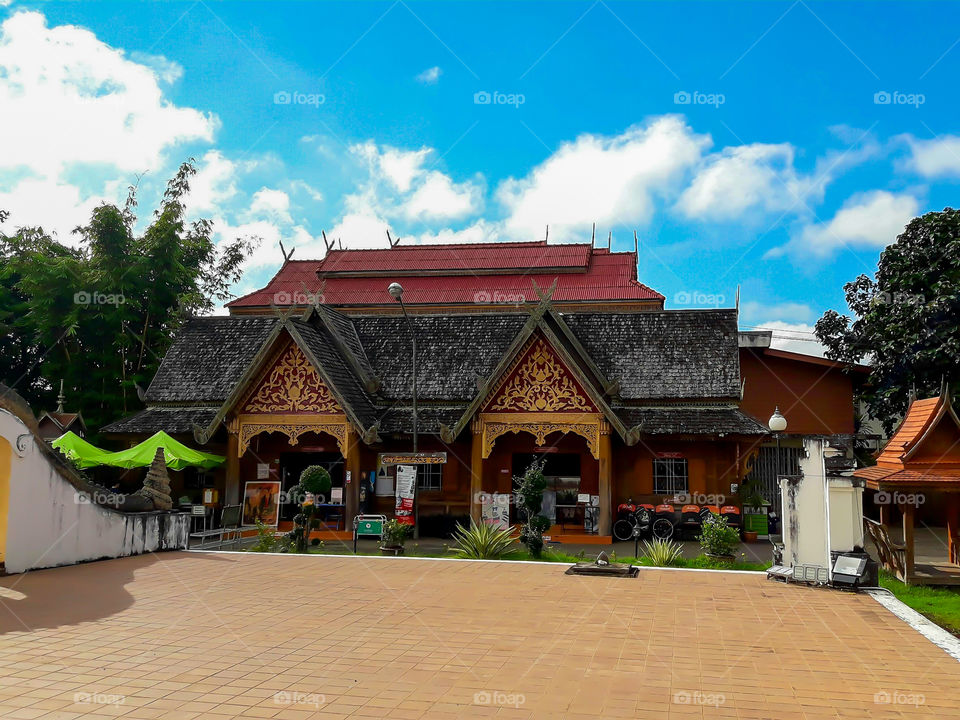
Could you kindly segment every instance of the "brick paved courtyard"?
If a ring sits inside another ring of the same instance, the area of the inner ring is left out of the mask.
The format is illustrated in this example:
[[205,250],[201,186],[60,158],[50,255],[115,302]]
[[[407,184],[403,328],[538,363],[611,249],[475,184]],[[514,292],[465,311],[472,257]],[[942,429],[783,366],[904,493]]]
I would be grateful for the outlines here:
[[561,566],[392,559],[176,553],[106,561],[3,578],[0,585],[0,718],[128,717],[133,718],[518,718],[735,717],[743,718],[956,717],[960,712],[960,665],[867,596],[780,585],[755,575],[646,570],[635,580],[568,577]]

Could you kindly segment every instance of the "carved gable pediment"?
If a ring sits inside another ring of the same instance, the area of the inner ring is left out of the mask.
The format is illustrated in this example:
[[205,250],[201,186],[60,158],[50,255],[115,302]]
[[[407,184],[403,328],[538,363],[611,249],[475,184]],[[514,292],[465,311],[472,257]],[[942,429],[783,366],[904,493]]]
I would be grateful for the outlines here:
[[545,339],[535,335],[518,355],[518,359],[504,375],[502,381],[494,388],[483,408],[485,412],[524,412],[528,413],[561,412],[598,412],[596,408],[582,387]]
[[249,414],[258,413],[342,413],[343,411],[317,372],[297,344],[291,342],[280,354],[267,371],[261,374],[252,391],[240,406],[240,412]]

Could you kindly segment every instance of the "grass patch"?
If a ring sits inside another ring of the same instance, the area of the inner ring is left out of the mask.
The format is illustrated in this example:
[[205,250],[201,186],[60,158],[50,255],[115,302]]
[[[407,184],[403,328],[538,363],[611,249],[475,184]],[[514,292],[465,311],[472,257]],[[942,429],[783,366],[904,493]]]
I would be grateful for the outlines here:
[[912,608],[955,635],[960,636],[960,593],[952,589],[926,586],[908,586],[898,580],[890,572],[880,569],[880,585],[889,590],[902,602]]

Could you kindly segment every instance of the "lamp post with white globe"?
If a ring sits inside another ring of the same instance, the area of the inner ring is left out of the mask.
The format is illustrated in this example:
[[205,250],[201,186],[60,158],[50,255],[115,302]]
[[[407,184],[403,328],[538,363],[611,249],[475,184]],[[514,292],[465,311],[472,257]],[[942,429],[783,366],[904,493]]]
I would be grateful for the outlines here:
[[777,445],[776,458],[776,474],[777,486],[779,486],[779,478],[782,471],[782,465],[780,439],[780,434],[787,429],[787,420],[781,413],[776,405],[774,412],[768,422],[768,427],[775,435]]
[[[416,456],[418,450],[418,422],[417,399],[417,339],[413,323],[407,312],[402,298],[404,290],[400,283],[394,282],[388,286],[387,291],[391,297],[399,303],[410,333],[412,346],[411,370],[412,378],[412,436],[413,452]],[[417,500],[419,477],[415,480],[413,489],[414,505],[414,538],[419,539],[419,525],[418,520],[419,510]]]

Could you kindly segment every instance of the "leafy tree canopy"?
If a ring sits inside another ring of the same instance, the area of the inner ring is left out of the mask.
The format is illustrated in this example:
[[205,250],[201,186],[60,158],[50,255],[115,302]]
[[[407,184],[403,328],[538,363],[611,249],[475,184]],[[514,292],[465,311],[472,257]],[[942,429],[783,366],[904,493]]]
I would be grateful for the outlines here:
[[80,409],[91,430],[139,407],[136,385],[147,386],[179,325],[190,315],[206,313],[230,297],[228,287],[240,278],[242,261],[252,252],[255,239],[246,237],[215,245],[210,220],[186,221],[183,202],[196,169],[192,160],[180,165],[143,235],[135,235],[136,187],[131,187],[123,208],[105,203],[93,210],[89,223],[74,230],[80,240],[78,248],[62,244],[39,227],[18,229],[11,237],[0,233],[0,378],[24,396],[37,411],[54,409],[59,381],[63,378],[69,410]]
[[911,389],[915,388],[920,397],[939,394],[943,379],[956,383],[960,364],[960,211],[947,208],[941,212],[932,212],[912,220],[898,238],[881,253],[875,280],[863,274],[843,287],[852,317],[829,309],[817,323],[814,332],[827,349],[827,357],[846,362],[869,362],[872,373],[860,392],[871,416],[881,421],[889,433],[906,408]]

